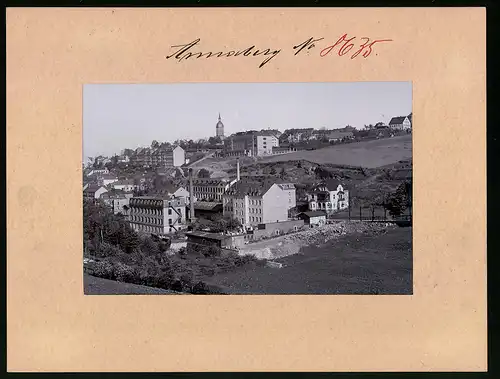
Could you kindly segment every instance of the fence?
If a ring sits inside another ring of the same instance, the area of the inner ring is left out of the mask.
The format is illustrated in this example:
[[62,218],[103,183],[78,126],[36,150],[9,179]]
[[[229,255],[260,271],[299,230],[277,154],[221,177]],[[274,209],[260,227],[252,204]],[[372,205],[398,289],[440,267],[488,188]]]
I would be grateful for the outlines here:
[[397,219],[411,219],[412,215],[411,209],[406,210],[403,214],[397,217],[392,217],[389,212],[385,207],[381,206],[361,206],[357,207],[351,207],[343,211],[332,214],[328,216],[328,219],[336,220],[369,221],[394,221]]

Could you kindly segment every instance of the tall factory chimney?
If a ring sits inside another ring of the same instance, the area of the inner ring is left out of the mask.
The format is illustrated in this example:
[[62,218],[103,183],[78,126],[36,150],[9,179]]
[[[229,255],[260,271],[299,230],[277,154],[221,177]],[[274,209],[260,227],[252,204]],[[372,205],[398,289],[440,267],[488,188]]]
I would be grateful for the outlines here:
[[194,169],[190,168],[188,169],[189,173],[189,186],[190,206],[189,208],[190,212],[190,221],[194,223],[195,218],[194,205],[195,201],[194,197],[193,182],[193,170]]
[[240,181],[240,160],[238,156],[237,161],[237,168],[236,172],[237,176],[237,181]]

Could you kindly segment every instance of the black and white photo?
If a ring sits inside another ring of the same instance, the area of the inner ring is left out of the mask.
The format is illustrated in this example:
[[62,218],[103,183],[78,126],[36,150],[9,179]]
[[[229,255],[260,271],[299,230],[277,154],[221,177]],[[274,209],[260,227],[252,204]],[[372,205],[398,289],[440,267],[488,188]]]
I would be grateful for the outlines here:
[[201,294],[232,295],[272,294],[343,295],[411,295],[413,291],[412,214],[412,138],[413,122],[411,82],[328,82],[322,83],[196,83],[174,84],[88,84],[84,86],[83,113],[83,260],[85,294],[155,294],[178,295]]

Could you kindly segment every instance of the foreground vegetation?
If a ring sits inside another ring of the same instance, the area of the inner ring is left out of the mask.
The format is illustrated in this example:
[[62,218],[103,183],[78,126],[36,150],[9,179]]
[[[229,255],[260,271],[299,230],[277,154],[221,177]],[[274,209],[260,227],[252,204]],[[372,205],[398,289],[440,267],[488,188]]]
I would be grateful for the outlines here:
[[86,272],[97,277],[181,292],[197,294],[220,293],[219,289],[206,285],[206,278],[218,273],[248,264],[258,264],[257,260],[251,256],[240,257],[237,253],[223,252],[219,249],[201,247],[192,249],[188,252],[184,249],[174,253],[169,250],[170,244],[148,235],[140,235],[131,229],[123,216],[119,214],[115,215],[102,203],[85,202],[83,207],[84,219],[84,257],[88,259],[85,268]]

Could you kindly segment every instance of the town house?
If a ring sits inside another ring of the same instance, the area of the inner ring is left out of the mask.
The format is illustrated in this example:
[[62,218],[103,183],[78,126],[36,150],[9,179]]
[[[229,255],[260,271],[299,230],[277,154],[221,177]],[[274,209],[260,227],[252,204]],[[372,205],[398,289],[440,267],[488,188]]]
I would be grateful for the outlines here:
[[411,113],[410,115],[406,116],[393,117],[390,121],[389,123],[389,127],[394,130],[407,130],[411,129],[412,125],[411,121],[412,115]]
[[245,226],[255,226],[259,224],[284,221],[288,220],[288,210],[295,206],[295,185],[287,183],[279,183],[268,181],[263,183],[246,180],[241,180],[229,188],[223,196],[223,212],[224,216],[231,216],[240,221]]
[[118,180],[118,181],[111,184],[110,187],[117,190],[121,190],[125,192],[130,192],[134,191],[137,187],[134,183],[134,180]]
[[222,202],[223,194],[236,180],[231,181],[228,179],[223,178],[219,179],[203,178],[197,178],[193,180],[193,195],[197,201],[203,201]]
[[134,197],[129,200],[129,222],[132,228],[138,232],[159,234],[159,235],[172,233],[177,231],[186,229],[187,225],[186,214],[186,205],[183,199],[179,198],[156,196],[146,196],[142,197]]
[[332,179],[324,182],[314,187],[313,189],[308,195],[309,210],[314,211],[320,210],[324,211],[328,214],[340,211],[349,207],[349,193],[339,181]]
[[121,190],[111,190],[106,192],[101,195],[101,198],[106,205],[111,208],[114,214],[122,213],[124,215],[128,215],[129,198],[131,197],[126,196],[125,192]]
[[98,185],[94,184],[89,184],[83,191],[83,196],[84,200],[92,200],[94,201],[100,198],[102,194],[106,193],[108,190],[103,186]]

